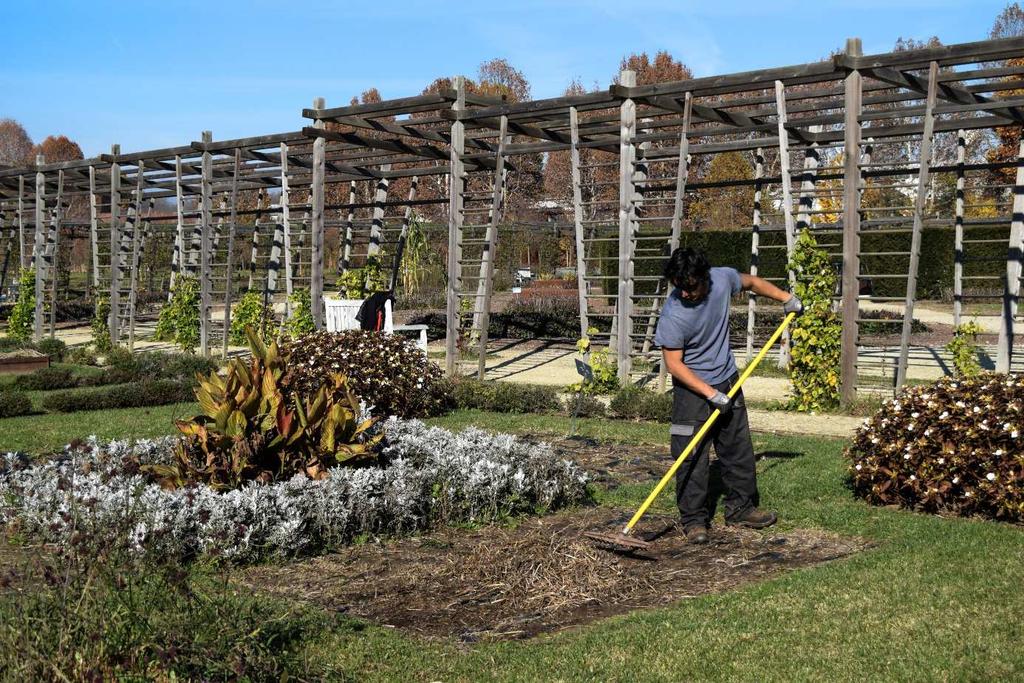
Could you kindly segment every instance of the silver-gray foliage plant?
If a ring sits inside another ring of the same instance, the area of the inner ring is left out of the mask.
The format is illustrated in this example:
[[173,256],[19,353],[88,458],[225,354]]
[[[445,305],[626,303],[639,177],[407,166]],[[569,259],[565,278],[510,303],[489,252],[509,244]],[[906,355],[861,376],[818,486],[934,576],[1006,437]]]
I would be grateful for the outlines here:
[[473,427],[456,433],[416,421],[391,418],[384,425],[386,436],[382,466],[333,469],[325,480],[311,480],[302,475],[272,484],[253,484],[221,494],[200,486],[165,491],[138,472],[135,464],[169,463],[177,437],[101,443],[94,438],[45,462],[33,463],[20,454],[0,455],[0,520],[26,536],[47,542],[64,543],[77,533],[107,534],[119,529],[134,550],[186,556],[213,555],[240,561],[305,554],[349,542],[356,536],[401,534],[451,522],[484,522],[541,508],[552,509],[581,501],[586,495],[586,474],[574,463],[558,458],[547,444],[532,444],[511,435],[492,435]]

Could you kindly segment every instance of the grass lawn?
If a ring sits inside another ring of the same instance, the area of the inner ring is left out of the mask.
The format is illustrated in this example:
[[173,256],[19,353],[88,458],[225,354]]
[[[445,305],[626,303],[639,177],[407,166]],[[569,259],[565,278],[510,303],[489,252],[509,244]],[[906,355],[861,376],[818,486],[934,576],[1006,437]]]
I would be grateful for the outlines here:
[[[756,448],[788,454],[759,462],[762,503],[780,512],[783,528],[814,528],[865,538],[876,545],[866,552],[822,566],[797,571],[728,593],[703,596],[527,641],[467,645],[415,639],[397,631],[332,614],[304,635],[304,660],[338,677],[339,672],[358,680],[549,680],[642,681],[719,680],[779,681],[802,680],[1020,680],[1024,675],[1024,591],[1020,590],[1024,554],[1024,528],[985,521],[943,518],[869,506],[852,497],[844,482],[843,441],[823,438],[755,435]],[[194,405],[182,404],[157,408],[27,417],[0,421],[0,445],[38,450],[92,433],[105,437],[145,436],[172,432],[171,418],[192,412]],[[557,416],[524,416],[462,411],[431,421],[454,429],[472,424],[530,435],[566,435],[570,419]],[[586,418],[579,423],[580,435],[628,444],[666,443],[666,426]],[[653,482],[644,482],[595,493],[600,503],[629,509],[639,504]],[[657,508],[670,511],[670,497],[665,493]]]

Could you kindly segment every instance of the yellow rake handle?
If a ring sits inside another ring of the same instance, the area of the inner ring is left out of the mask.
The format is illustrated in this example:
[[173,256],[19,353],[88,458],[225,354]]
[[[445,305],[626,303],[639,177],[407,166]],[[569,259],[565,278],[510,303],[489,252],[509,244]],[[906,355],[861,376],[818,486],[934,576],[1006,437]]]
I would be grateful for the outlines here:
[[[642,517],[674,475],[682,463],[699,444],[720,414],[720,410],[716,409],[711,415],[670,468],[623,529],[623,534],[629,535],[636,524]],[[743,384],[795,317],[797,313],[789,313],[751,363],[747,366],[737,382],[729,391],[727,395],[730,399],[739,391]]]

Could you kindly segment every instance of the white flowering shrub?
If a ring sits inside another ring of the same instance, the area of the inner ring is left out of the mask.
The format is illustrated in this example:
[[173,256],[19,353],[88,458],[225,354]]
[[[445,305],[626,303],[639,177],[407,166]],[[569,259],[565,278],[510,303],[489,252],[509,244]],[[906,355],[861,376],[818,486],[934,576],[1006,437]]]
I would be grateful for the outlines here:
[[896,505],[925,511],[975,515],[1018,521],[1024,520],[1024,405],[1024,379],[1014,375],[988,374],[970,378],[943,378],[930,385],[905,388],[862,425],[847,452],[854,492],[875,505]]
[[393,418],[384,424],[387,443],[381,464],[359,468],[337,467],[319,481],[301,475],[273,484],[252,484],[221,493],[202,486],[167,491],[149,480],[140,470],[141,465],[170,463],[176,438],[100,444],[95,437],[44,462],[34,463],[21,454],[0,455],[0,520],[23,537],[64,544],[76,534],[124,533],[124,541],[135,551],[190,557],[205,555],[244,561],[317,552],[346,543],[359,534],[395,535],[455,522],[484,523],[506,516],[560,507],[582,501],[586,496],[586,474],[574,463],[557,458],[550,448],[505,435],[490,435],[472,427],[460,433]]

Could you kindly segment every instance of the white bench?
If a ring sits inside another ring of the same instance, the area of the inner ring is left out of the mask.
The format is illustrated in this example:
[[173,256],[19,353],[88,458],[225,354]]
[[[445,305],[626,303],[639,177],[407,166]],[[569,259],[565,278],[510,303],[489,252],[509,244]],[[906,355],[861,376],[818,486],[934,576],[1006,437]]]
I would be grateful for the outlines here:
[[[356,316],[364,300],[354,299],[337,299],[324,296],[326,329],[330,332],[335,332],[361,328]],[[424,324],[410,325],[394,325],[391,301],[387,300],[385,306],[384,333],[391,334],[396,332],[411,331],[418,331],[417,346],[426,352],[428,343],[427,334],[428,326]]]

